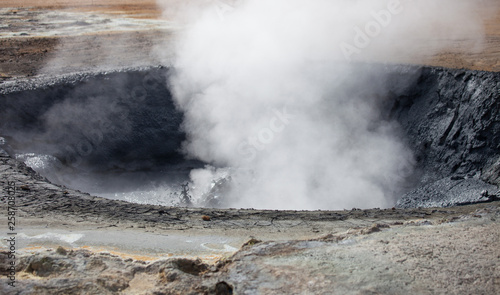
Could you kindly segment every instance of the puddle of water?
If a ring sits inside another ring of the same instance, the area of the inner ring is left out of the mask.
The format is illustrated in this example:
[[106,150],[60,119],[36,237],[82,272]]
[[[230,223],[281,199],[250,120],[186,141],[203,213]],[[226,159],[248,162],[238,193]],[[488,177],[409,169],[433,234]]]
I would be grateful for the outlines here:
[[[85,249],[97,253],[107,253],[121,257],[125,259],[131,258],[136,260],[149,261],[178,257],[189,258],[199,258],[206,262],[215,262],[221,258],[228,256],[236,252],[243,242],[242,238],[213,235],[186,235],[172,234],[164,235],[125,230],[117,231],[102,230],[84,231],[51,230],[29,228],[31,229],[22,229],[23,233],[18,233],[16,237],[16,250],[23,252],[41,252],[61,246],[67,249]],[[0,249],[7,249],[6,236],[1,236]]]

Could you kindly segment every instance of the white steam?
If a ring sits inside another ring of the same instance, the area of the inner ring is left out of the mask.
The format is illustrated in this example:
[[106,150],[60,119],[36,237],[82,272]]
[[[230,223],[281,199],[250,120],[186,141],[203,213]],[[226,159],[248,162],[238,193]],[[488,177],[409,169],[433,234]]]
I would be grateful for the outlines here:
[[[200,10],[183,9],[191,22],[178,39],[174,63],[175,72],[170,81],[177,104],[185,113],[184,127],[188,136],[185,146],[185,153],[218,167],[232,167],[232,190],[225,206],[290,209],[329,209],[383,207],[391,206],[412,165],[412,154],[396,133],[397,126],[381,117],[378,107],[387,96],[383,78],[377,77],[377,68],[359,64],[355,61],[372,61],[397,62],[401,56],[410,61],[430,56],[453,46],[460,40],[462,48],[476,49],[482,40],[482,25],[471,4],[453,0],[429,0],[409,1],[387,0],[275,0],[271,1],[247,0],[235,3],[216,1]],[[213,169],[208,167],[206,173],[198,171],[192,174],[193,183],[205,183]]]

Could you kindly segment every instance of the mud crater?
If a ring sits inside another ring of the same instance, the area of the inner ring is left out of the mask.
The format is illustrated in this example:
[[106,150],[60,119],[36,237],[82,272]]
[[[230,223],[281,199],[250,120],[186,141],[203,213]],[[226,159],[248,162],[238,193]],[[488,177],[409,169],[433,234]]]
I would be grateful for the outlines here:
[[[188,179],[189,171],[205,164],[186,158],[180,151],[185,135],[182,130],[183,114],[176,109],[167,82],[170,69],[163,67],[155,67],[96,73],[80,73],[55,77],[42,77],[7,81],[0,85],[0,136],[4,138],[0,143],[3,151],[25,162],[53,182],[79,189],[91,187],[109,193],[149,186],[162,186],[167,178],[175,189]],[[409,178],[408,184],[397,203],[398,207],[412,207],[449,206],[495,200],[500,182],[500,73],[411,66],[359,65],[366,68],[370,78],[383,87],[387,97],[380,106],[383,119],[397,121],[401,128],[401,136],[414,153],[416,161],[416,169]],[[349,91],[357,91],[355,86]]]

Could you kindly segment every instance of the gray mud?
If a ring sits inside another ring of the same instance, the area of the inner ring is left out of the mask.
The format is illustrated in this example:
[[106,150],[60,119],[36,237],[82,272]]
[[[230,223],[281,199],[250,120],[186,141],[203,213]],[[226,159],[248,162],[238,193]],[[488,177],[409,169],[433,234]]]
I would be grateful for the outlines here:
[[[78,73],[52,77],[48,76],[31,79],[19,79],[3,83],[0,87],[0,135],[8,142],[2,146],[12,155],[26,153],[51,156],[52,162],[37,170],[53,182],[89,191],[92,186],[113,192],[124,188],[124,183],[131,184],[129,189],[167,178],[178,185],[186,180],[191,168],[202,167],[203,163],[186,159],[179,151],[185,136],[182,130],[183,115],[175,108],[167,83],[168,67],[127,69],[101,73]],[[495,200],[500,177],[500,73],[411,66],[360,65],[356,66],[384,89],[383,93],[376,89],[370,95],[389,97],[379,106],[383,119],[399,122],[401,136],[415,154],[415,171],[402,171],[408,183],[400,190],[396,207],[407,208],[461,205]],[[355,82],[346,92],[358,95],[362,90]],[[80,179],[80,183],[73,184],[74,179]]]

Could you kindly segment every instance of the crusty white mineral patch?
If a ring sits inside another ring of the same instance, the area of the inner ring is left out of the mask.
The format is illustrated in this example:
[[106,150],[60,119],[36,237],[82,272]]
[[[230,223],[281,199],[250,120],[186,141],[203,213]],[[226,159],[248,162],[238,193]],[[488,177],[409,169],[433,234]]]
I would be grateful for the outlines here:
[[27,9],[15,9],[5,8],[0,10],[0,17],[3,21],[0,25],[0,38],[26,37],[76,36],[97,33],[151,30],[159,30],[176,29],[175,24],[170,21],[159,19],[141,19],[129,17],[125,15],[114,15],[84,12],[76,12],[60,10],[43,10],[31,11]]

